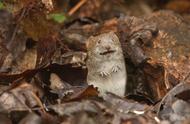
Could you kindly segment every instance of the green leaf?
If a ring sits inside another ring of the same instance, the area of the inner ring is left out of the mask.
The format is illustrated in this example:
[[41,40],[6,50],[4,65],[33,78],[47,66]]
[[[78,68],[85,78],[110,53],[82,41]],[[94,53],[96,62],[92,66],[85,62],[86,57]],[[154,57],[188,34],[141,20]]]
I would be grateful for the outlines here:
[[2,2],[0,0],[0,9],[4,9],[4,6]]
[[66,20],[66,16],[62,13],[52,13],[54,14],[49,14],[47,18],[50,19],[54,20],[55,22],[62,23]]

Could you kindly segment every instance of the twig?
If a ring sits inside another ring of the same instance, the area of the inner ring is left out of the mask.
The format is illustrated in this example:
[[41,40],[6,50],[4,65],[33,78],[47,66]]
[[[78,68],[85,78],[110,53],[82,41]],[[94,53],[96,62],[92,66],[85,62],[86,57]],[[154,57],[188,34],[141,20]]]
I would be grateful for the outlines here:
[[72,8],[71,9],[68,13],[69,16],[73,15],[83,4],[87,2],[87,0],[80,0],[80,2],[79,2]]
[[190,71],[184,79],[184,82],[188,80],[189,77],[190,79]]
[[[13,31],[13,33],[9,42],[7,46],[8,49],[10,50],[11,45],[15,38],[19,27],[19,24],[17,23]],[[22,18],[23,18],[26,11],[26,9],[24,8],[21,13],[21,15],[18,20],[18,22],[20,22]]]

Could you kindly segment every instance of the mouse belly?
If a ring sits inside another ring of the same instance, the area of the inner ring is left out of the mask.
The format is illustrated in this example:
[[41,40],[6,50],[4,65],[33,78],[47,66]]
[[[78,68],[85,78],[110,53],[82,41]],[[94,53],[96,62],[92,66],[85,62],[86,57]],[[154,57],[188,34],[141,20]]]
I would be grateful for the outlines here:
[[111,73],[110,75],[105,77],[95,76],[97,78],[93,81],[88,81],[88,84],[93,85],[96,87],[98,87],[99,92],[100,90],[100,95],[102,95],[106,93],[106,92],[110,92],[115,94],[119,96],[123,96],[125,95],[126,83],[127,78],[126,73],[127,72],[123,69],[122,71],[116,72]]

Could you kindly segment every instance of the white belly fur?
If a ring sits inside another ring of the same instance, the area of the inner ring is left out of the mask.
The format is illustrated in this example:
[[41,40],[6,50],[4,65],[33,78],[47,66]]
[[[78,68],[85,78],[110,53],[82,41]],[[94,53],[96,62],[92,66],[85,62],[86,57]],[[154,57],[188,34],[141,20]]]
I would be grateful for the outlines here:
[[119,72],[112,72],[111,75],[110,75],[106,77],[100,77],[100,78],[95,81],[97,82],[87,82],[90,84],[95,86],[96,88],[97,86],[100,92],[100,96],[101,95],[105,94],[105,92],[110,92],[120,96],[124,96],[125,95],[126,83],[127,78],[126,73],[125,67],[124,69],[123,67],[122,70],[117,71]]

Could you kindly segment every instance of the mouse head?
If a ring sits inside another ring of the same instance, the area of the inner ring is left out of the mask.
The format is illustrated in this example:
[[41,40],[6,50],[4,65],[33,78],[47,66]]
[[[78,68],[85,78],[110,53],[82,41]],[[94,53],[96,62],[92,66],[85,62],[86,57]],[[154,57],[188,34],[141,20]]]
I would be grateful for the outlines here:
[[88,39],[86,45],[88,53],[89,52],[91,52],[101,56],[104,56],[120,51],[121,49],[119,40],[117,36],[114,32],[110,32],[108,33],[104,33],[96,36],[92,36]]

